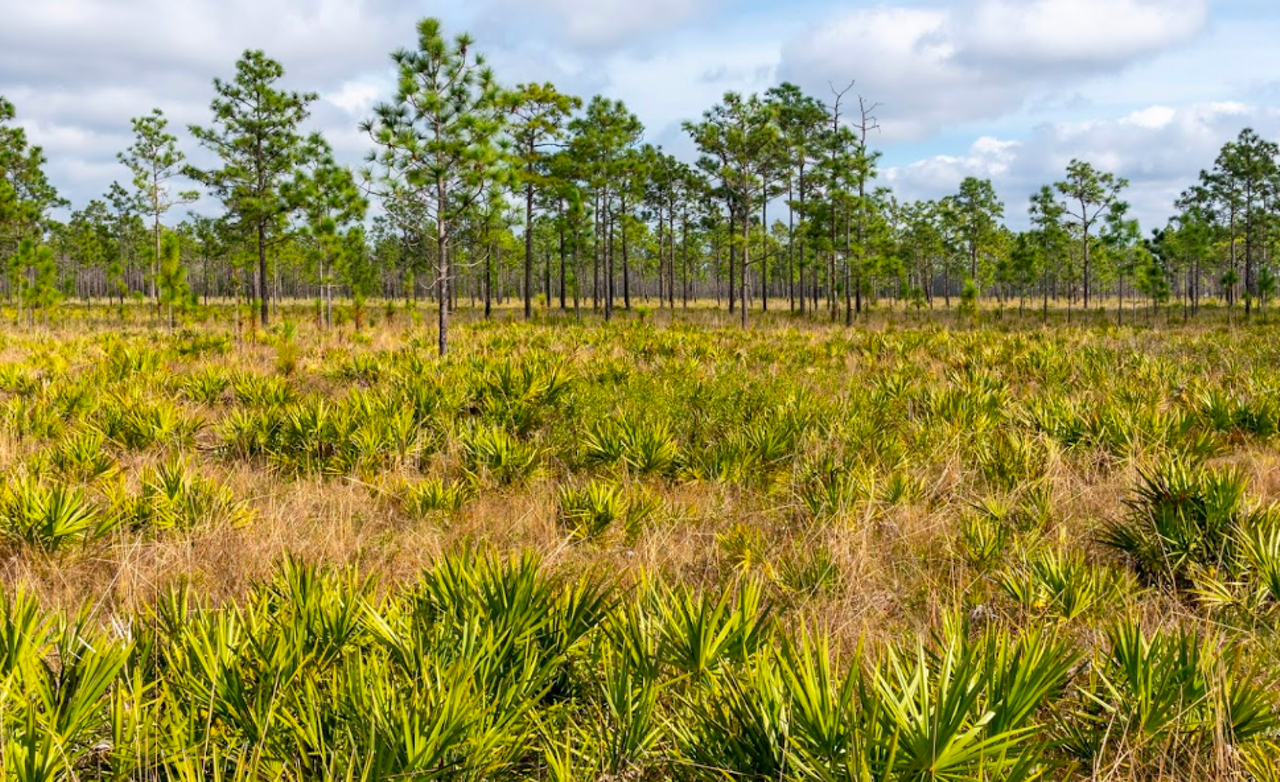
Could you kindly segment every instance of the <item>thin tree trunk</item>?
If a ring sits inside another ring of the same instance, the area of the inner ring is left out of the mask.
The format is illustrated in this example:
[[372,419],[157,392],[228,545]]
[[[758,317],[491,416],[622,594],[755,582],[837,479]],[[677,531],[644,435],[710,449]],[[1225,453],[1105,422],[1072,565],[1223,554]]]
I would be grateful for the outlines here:
[[[562,312],[567,309],[566,292],[566,252],[565,221],[563,199],[561,202],[561,218],[559,228],[559,292],[560,308]],[[550,303],[550,295],[548,295],[548,303]],[[575,252],[577,243],[575,239]]]
[[258,290],[260,302],[260,320],[263,328],[267,327],[269,319],[268,286],[266,248],[265,225],[259,221],[257,228],[258,258],[259,265],[258,272]]
[[524,315],[526,321],[532,318],[533,257],[533,218],[534,190],[531,182],[526,187],[524,280]]

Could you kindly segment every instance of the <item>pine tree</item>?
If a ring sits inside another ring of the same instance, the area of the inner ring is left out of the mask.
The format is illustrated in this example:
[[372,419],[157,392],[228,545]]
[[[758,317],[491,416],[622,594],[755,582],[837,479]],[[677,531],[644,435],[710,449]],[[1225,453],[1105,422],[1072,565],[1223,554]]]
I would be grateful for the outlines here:
[[14,124],[16,110],[12,103],[0,95],[0,258],[13,257],[26,239],[43,238],[49,209],[67,205],[45,175],[44,166],[47,161],[41,147],[29,144],[24,128]]
[[162,218],[173,206],[193,202],[199,194],[189,191],[172,194],[170,183],[181,171],[185,156],[178,147],[177,138],[167,132],[168,121],[158,107],[149,115],[132,119],[132,126],[135,138],[134,144],[118,155],[118,159],[131,171],[139,210],[152,218],[153,255],[151,270],[151,297],[160,305],[156,279],[161,261],[161,244]]
[[1069,237],[1065,223],[1066,207],[1056,199],[1053,189],[1048,186],[1044,186],[1030,198],[1029,214],[1033,229],[1034,242],[1039,256],[1039,264],[1042,270],[1043,315],[1047,320],[1050,294],[1050,271],[1063,266],[1069,267]]
[[1128,187],[1128,181],[1109,172],[1098,171],[1091,163],[1073,159],[1068,166],[1066,178],[1055,184],[1055,190],[1066,199],[1064,213],[1080,234],[1083,278],[1083,306],[1087,310],[1090,304],[1091,284],[1091,259],[1093,238],[1090,231],[1096,223],[1118,199],[1121,192]]
[[42,313],[47,324],[49,310],[61,300],[62,295],[58,285],[58,268],[52,247],[29,238],[20,243],[18,251],[10,260],[11,283],[18,294],[19,306],[17,318],[21,318],[23,305],[26,310],[29,324],[34,325],[37,311]]
[[630,184],[629,168],[634,165],[634,151],[644,132],[643,124],[622,102],[596,96],[588,103],[584,113],[571,122],[570,154],[577,163],[580,179],[586,187],[593,208],[588,209],[595,217],[593,305],[598,307],[602,298],[605,320],[612,319],[615,296],[615,228],[619,221],[623,202],[618,196],[623,187]]
[[473,40],[464,33],[451,41],[445,39],[440,21],[429,17],[418,24],[418,50],[401,50],[391,54],[398,73],[395,101],[375,107],[375,116],[361,125],[379,148],[370,161],[380,167],[387,197],[409,200],[435,227],[438,309],[438,344],[440,355],[448,354],[448,330],[454,272],[451,263],[451,242],[463,216],[486,194],[489,182],[509,175],[499,141],[504,119],[502,94],[484,58],[474,52]]
[[766,151],[778,143],[779,135],[774,119],[774,111],[757,96],[747,97],[731,92],[725,95],[721,103],[704,113],[702,121],[697,123],[685,123],[684,127],[703,154],[702,166],[719,180],[732,220],[741,220],[741,233],[734,240],[739,249],[741,282],[741,324],[745,328],[748,321],[747,271],[750,261],[750,217],[757,195],[763,192],[764,185],[762,171]]
[[181,260],[181,239],[175,232],[166,232],[162,238],[160,261],[157,271],[156,281],[159,304],[167,309],[167,320],[171,332],[176,326],[176,313],[182,309],[190,298],[190,288],[188,283],[186,269]]
[[1202,174],[1202,183],[1217,201],[1229,204],[1231,217],[1229,228],[1234,267],[1237,223],[1243,223],[1244,239],[1244,281],[1246,317],[1251,314],[1254,302],[1258,295],[1256,268],[1260,265],[1259,256],[1266,243],[1261,240],[1274,216],[1271,212],[1280,196],[1280,144],[1261,138],[1252,128],[1245,128],[1235,140],[1226,144],[1217,158],[1213,172]]
[[788,241],[789,295],[791,309],[805,313],[807,300],[805,274],[808,267],[808,243],[810,211],[809,196],[812,190],[812,168],[827,119],[826,109],[818,99],[805,95],[795,84],[785,83],[766,92],[767,98],[773,107],[789,160],[787,172]]
[[290,198],[297,206],[302,219],[302,233],[307,242],[306,251],[316,264],[322,319],[326,327],[332,327],[332,306],[335,264],[348,240],[348,234],[359,227],[367,212],[368,203],[361,192],[352,171],[336,162],[329,144],[318,134],[312,134],[305,143],[302,155],[304,162],[291,185]]
[[504,97],[506,107],[511,116],[510,130],[519,167],[518,180],[524,191],[525,209],[524,244],[524,315],[527,320],[532,316],[533,261],[533,223],[536,191],[550,184],[545,164],[547,150],[559,147],[564,139],[566,118],[583,104],[579,98],[562,94],[550,83],[540,84],[522,84]]
[[980,262],[983,253],[988,250],[996,238],[1000,220],[1004,215],[1004,206],[998,197],[991,181],[968,176],[961,183],[955,202],[960,223],[960,232],[968,253],[970,264],[969,275],[981,291]]
[[243,231],[252,236],[257,252],[256,295],[261,323],[266,326],[269,320],[268,246],[281,235],[285,218],[295,207],[287,197],[287,182],[296,174],[303,150],[300,126],[309,114],[307,106],[318,98],[314,93],[287,92],[275,86],[284,76],[284,68],[259,50],[247,50],[237,63],[233,81],[214,80],[216,96],[211,103],[215,123],[210,127],[191,126],[190,130],[200,143],[219,157],[223,167],[208,170],[186,167],[183,173],[208,187],[221,201]]
[[1138,221],[1127,217],[1130,206],[1127,202],[1117,201],[1112,204],[1107,213],[1101,236],[1102,245],[1110,261],[1116,279],[1118,296],[1117,323],[1122,324],[1126,282],[1138,275],[1144,262],[1141,229]]

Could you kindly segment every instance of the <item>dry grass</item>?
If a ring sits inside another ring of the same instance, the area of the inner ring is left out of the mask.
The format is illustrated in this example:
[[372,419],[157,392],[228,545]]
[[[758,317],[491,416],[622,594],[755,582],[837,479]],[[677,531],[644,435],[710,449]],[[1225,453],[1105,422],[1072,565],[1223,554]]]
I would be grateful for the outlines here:
[[[136,492],[147,472],[179,452],[193,469],[246,504],[253,521],[239,526],[198,524],[187,530],[121,529],[84,546],[47,554],[10,544],[0,561],[4,589],[32,591],[48,612],[73,614],[87,606],[94,617],[133,616],[182,583],[219,604],[240,602],[288,556],[374,575],[385,590],[415,580],[445,553],[473,546],[508,554],[536,551],[549,569],[608,577],[625,587],[660,581],[715,593],[746,574],[767,582],[785,628],[820,628],[843,659],[927,635],[955,616],[1034,627],[1050,617],[1009,603],[997,584],[1001,566],[970,563],[962,530],[984,504],[1045,508],[1045,518],[1016,533],[1003,558],[1011,562],[1025,549],[1082,552],[1093,565],[1124,565],[1096,542],[1101,523],[1122,517],[1140,470],[1182,447],[1182,440],[1160,440],[1157,415],[1188,415],[1185,439],[1204,429],[1191,389],[1218,389],[1256,401],[1280,387],[1280,357],[1264,329],[1194,325],[1163,330],[1043,327],[1032,316],[986,313],[982,324],[953,320],[946,330],[909,312],[879,312],[859,331],[771,314],[742,337],[725,313],[701,307],[689,313],[654,312],[647,326],[487,325],[464,313],[451,364],[430,358],[431,334],[402,316],[357,333],[345,328],[323,333],[303,320],[291,342],[297,366],[281,362],[283,338],[275,332],[192,358],[168,350],[188,337],[155,334],[135,325],[103,331],[103,324],[79,316],[50,332],[4,331],[0,362],[57,381],[95,376],[114,342],[165,351],[160,370],[97,389],[168,400],[204,425],[187,447],[114,448],[121,488]],[[464,382],[491,367],[552,362],[566,368],[578,395],[528,435],[542,449],[536,476],[507,485],[482,476],[462,510],[415,517],[396,499],[401,487],[430,475],[453,481],[464,474],[466,426],[486,416],[475,400],[444,414],[443,447],[427,458],[328,475],[293,473],[264,458],[237,458],[224,452],[223,424],[243,403],[190,401],[173,392],[170,380],[207,373],[282,378],[298,398],[336,404],[386,387],[386,380],[338,375],[337,367],[362,357],[392,373],[406,354],[423,356],[424,382]],[[597,421],[632,413],[668,419],[690,464],[783,409],[820,411],[779,466],[752,466],[733,478],[699,478],[687,465],[663,478],[581,464],[577,443]],[[634,530],[614,528],[598,541],[574,542],[558,522],[558,487],[591,474],[656,498],[655,511]],[[1227,625],[1182,596],[1142,589],[1067,627],[1084,646],[1100,646],[1109,617],[1130,614],[1149,628],[1196,628],[1215,633]],[[1272,438],[1228,430],[1204,463],[1242,469],[1258,502],[1280,498],[1280,454]],[[1081,404],[1076,416],[1113,412],[1123,435],[1101,427],[1085,444],[1031,426],[1028,412],[1042,399]],[[826,458],[868,485],[835,510],[806,505],[804,470]],[[11,475],[30,467],[59,440],[23,434],[26,421],[11,419],[0,432],[0,468]],[[984,456],[995,433],[1011,433],[1036,453],[1031,467],[1008,455]],[[1122,751],[1084,774],[1092,779],[1126,779],[1133,766]],[[791,588],[806,563],[821,560],[832,569],[811,588]],[[693,423],[713,413],[731,424],[707,434]],[[1221,757],[1203,778],[1229,779],[1233,761]],[[1263,641],[1254,652],[1272,666],[1278,645]],[[682,410],[655,407],[684,392],[690,400]],[[875,395],[901,381],[901,396],[885,404]],[[9,405],[34,393],[10,389],[0,399]],[[1000,400],[991,413],[980,412],[989,391]]]

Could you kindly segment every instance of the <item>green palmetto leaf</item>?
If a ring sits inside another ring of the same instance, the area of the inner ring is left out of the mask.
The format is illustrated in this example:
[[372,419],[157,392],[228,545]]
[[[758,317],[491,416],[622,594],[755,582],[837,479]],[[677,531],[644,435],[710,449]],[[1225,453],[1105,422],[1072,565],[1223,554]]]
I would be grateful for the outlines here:
[[688,697],[685,718],[669,724],[681,752],[680,762],[700,777],[717,779],[732,778],[763,780],[786,778],[791,768],[789,744],[790,718],[785,685],[775,662],[764,656],[748,671],[727,676],[712,690],[695,689]]
[[948,641],[932,661],[922,646],[916,651],[914,662],[890,651],[885,670],[875,675],[885,733],[893,736],[893,751],[887,765],[900,780],[959,780],[1016,775],[1022,778],[1035,775],[1040,751],[1036,743],[1038,726],[1015,726],[1016,719],[1036,700],[1034,691],[1018,680],[1016,674],[1009,678],[1004,717],[989,704],[982,656],[956,639]]
[[1280,520],[1274,510],[1269,510],[1265,515],[1260,514],[1259,523],[1253,524],[1239,533],[1240,542],[1243,555],[1252,573],[1252,579],[1256,585],[1258,597],[1273,604],[1280,603]]
[[762,602],[760,586],[751,580],[742,582],[737,596],[727,591],[714,599],[708,595],[695,596],[686,590],[665,592],[658,604],[660,615],[660,654],[665,662],[697,680],[714,674],[727,662],[747,658],[764,643],[770,632],[770,608]]
[[46,485],[24,476],[6,486],[0,496],[0,523],[7,535],[27,544],[53,553],[69,543],[80,541],[92,536],[100,527],[102,518],[94,504],[79,490],[60,483]]
[[68,771],[66,759],[58,742],[57,736],[53,731],[39,728],[37,713],[33,704],[26,708],[22,723],[26,726],[24,730],[8,735],[0,751],[6,775],[18,782],[52,782],[65,776]]
[[605,660],[601,690],[602,709],[601,719],[596,722],[597,742],[601,749],[604,771],[616,776],[643,762],[646,756],[658,743],[662,735],[661,725],[657,716],[657,706],[661,688],[655,680],[644,675],[644,671],[635,669],[626,656],[609,656]]
[[868,778],[873,756],[866,745],[876,740],[875,709],[860,696],[871,694],[864,688],[860,670],[854,667],[842,678],[836,673],[828,640],[820,636],[815,640],[806,632],[797,643],[784,644],[781,655],[782,667],[791,702],[791,736],[796,754],[793,762],[807,774],[822,780],[856,780]]

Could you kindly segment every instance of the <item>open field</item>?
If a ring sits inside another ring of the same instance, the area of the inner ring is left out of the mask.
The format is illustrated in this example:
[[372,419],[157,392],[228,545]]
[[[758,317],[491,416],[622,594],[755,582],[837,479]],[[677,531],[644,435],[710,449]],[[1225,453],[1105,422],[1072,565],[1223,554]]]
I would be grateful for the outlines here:
[[143,307],[113,327],[114,310],[70,308],[50,329],[6,327],[0,340],[0,522],[4,602],[0,610],[0,733],[6,775],[15,779],[371,779],[1276,780],[1280,737],[1280,512],[1269,506],[1280,494],[1280,347],[1269,326],[1160,313],[1157,328],[1114,326],[1114,312],[1041,327],[1033,313],[919,323],[910,312],[879,313],[857,330],[759,312],[746,333],[724,311],[654,312],[609,324],[482,322],[461,310],[449,357],[438,357],[429,318],[371,306],[372,326],[318,329],[300,304],[269,332],[237,342],[222,312],[185,331],[154,330]]
[[1265,63],[1280,27],[1272,2],[713,2],[22,2],[0,6],[0,782],[1280,782],[1280,89]]

